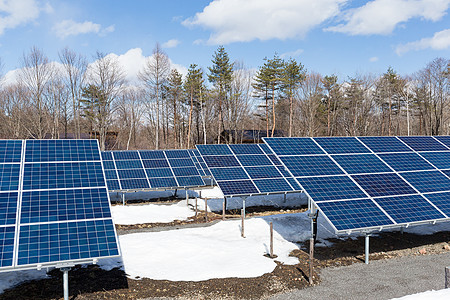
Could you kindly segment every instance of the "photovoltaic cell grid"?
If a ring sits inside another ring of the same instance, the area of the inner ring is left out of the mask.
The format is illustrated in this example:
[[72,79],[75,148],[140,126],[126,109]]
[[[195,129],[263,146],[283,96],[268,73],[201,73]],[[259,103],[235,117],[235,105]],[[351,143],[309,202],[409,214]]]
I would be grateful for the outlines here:
[[97,140],[28,140],[24,141],[0,141],[0,160],[3,170],[6,170],[5,165],[13,164],[19,166],[1,174],[0,181],[2,188],[0,192],[0,270],[27,269],[43,266],[56,266],[67,263],[88,263],[100,258],[118,256],[119,252],[115,230],[111,216],[110,203],[102,167]]
[[339,232],[389,226],[402,226],[406,224],[449,220],[450,213],[450,136],[409,136],[407,137],[328,137],[306,138],[264,138],[265,142],[274,152],[334,227]]
[[225,196],[245,196],[259,194],[281,193],[299,191],[300,187],[284,168],[281,163],[266,145],[250,144],[228,145],[218,144],[220,145],[196,145],[197,149],[205,162],[214,179]]
[[193,161],[201,176],[211,177],[211,174],[202,157],[197,149],[190,149],[189,152]]
[[127,151],[105,151],[101,153],[103,166],[105,170],[105,174],[109,191],[143,190],[148,189],[173,188],[182,188],[204,186],[205,184],[188,150],[131,150]]

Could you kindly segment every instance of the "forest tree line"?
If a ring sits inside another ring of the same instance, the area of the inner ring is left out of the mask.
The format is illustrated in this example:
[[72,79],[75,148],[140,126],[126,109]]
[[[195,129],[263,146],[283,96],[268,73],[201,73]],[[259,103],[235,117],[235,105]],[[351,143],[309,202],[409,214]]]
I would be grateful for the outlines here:
[[246,68],[242,62],[232,62],[224,46],[219,46],[212,56],[211,65],[204,68],[192,63],[184,75],[172,67],[168,55],[157,45],[138,73],[138,82],[127,82],[125,72],[115,56],[96,53],[92,64],[88,64],[86,57],[67,48],[59,52],[59,64],[50,62],[42,50],[34,47],[24,54],[14,82],[0,81],[0,139],[40,139],[79,138],[95,135],[104,150],[108,134],[115,133],[118,137],[108,147],[112,149],[170,149],[193,148],[195,144],[210,143],[240,143],[242,138],[239,134],[229,135],[225,140],[222,135],[223,130],[238,132],[248,129],[264,130],[270,137],[277,130],[281,130],[288,136],[450,135],[450,59],[437,58],[413,74],[402,77],[390,66],[384,74],[367,74],[346,78],[339,78],[333,74],[323,75],[309,70],[296,59],[283,59],[276,54],[271,58],[265,58],[256,71]]

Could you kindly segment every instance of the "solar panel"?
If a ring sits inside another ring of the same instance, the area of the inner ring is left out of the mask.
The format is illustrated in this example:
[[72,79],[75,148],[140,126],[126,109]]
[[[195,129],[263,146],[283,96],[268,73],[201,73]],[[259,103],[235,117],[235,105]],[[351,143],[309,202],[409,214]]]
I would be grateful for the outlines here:
[[222,192],[225,196],[244,196],[258,194],[282,193],[298,191],[300,187],[284,168],[267,146],[254,144],[224,145],[220,144],[218,145],[198,145],[196,146],[203,159]]
[[[389,227],[402,226],[406,224],[448,220],[450,216],[450,148],[450,137],[415,137],[338,137],[316,138],[263,138],[265,142],[290,172],[315,204],[324,214],[338,232],[353,230],[366,230],[371,228],[388,226]],[[316,150],[315,145],[322,151]]]
[[175,188],[182,188],[202,186],[205,184],[198,170],[190,153],[191,150],[130,150],[128,151],[108,151],[102,152],[102,161],[107,181],[109,191],[144,190],[148,189]]
[[[24,141],[0,141],[0,167],[1,171],[0,184],[2,190],[0,194],[0,270],[29,269],[54,266],[55,267],[80,263],[91,263],[100,258],[113,257],[120,254],[114,225],[112,221],[110,203],[97,140],[28,140]],[[16,172],[23,175],[16,176]]]

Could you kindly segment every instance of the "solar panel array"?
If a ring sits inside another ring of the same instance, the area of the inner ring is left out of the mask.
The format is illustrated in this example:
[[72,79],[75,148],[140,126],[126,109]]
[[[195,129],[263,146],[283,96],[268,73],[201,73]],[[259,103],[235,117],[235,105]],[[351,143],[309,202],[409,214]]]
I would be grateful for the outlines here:
[[128,151],[105,151],[101,153],[106,178],[109,191],[139,190],[169,188],[182,188],[204,186],[205,184],[192,160],[188,150],[132,150]]
[[43,266],[56,266],[66,262],[74,263],[91,262],[99,258],[119,255],[116,232],[111,217],[110,204],[103,172],[97,140],[14,140],[8,141],[2,140],[0,144],[0,270],[27,269]]
[[264,140],[276,154],[317,206],[338,232],[384,227],[404,226],[408,224],[449,220],[450,213],[450,137],[410,136],[406,137],[337,137],[297,138],[264,138]]
[[218,144],[216,145],[198,145],[196,146],[200,154],[203,158],[215,181],[225,196],[242,196],[260,194],[280,193],[298,191],[301,189],[293,178],[287,173],[281,163],[266,145],[249,144],[231,145]]

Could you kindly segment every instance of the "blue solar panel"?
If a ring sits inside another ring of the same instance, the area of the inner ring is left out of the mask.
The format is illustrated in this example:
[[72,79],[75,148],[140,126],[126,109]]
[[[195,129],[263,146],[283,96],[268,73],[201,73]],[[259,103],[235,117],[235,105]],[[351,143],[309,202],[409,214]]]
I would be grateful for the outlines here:
[[204,184],[204,183],[200,176],[194,177],[186,177],[182,176],[184,177],[176,177],[177,182],[179,187],[199,186],[205,185]]
[[110,151],[102,151],[101,154],[102,161],[112,161],[113,159],[112,152]]
[[143,168],[140,160],[119,160],[114,162],[118,170],[121,169],[139,169]]
[[229,148],[228,145],[219,144],[217,145],[196,145],[197,148],[203,157],[206,155],[214,155],[218,156],[225,155],[231,155],[233,154]]
[[0,140],[0,163],[18,163],[21,161],[22,145],[22,141],[20,140]]
[[363,154],[359,155],[334,155],[332,156],[335,161],[349,174],[375,173],[392,172],[392,170],[376,156],[372,154]]
[[144,168],[166,168],[170,167],[168,161],[164,159],[156,159],[152,160],[144,160],[142,161]]
[[9,267],[13,266],[14,240],[15,242],[14,236],[15,238],[15,226],[8,226],[6,227],[0,227],[0,268],[5,267]]
[[18,248],[18,265],[40,264],[44,263],[107,256],[114,256],[119,254],[112,220],[99,220],[42,224],[24,225],[20,227],[20,235]]
[[308,176],[323,175],[334,175],[345,174],[329,157],[325,156],[286,156],[280,158],[285,165],[291,172],[293,176],[298,177]]
[[110,218],[111,216],[106,187],[95,189],[83,189],[61,190],[29,191],[23,192],[20,219],[21,224],[49,222],[69,221],[87,219],[95,219]]
[[178,185],[174,177],[162,177],[158,178],[149,178],[149,181],[152,188],[169,188],[178,187]]
[[422,196],[418,195],[411,195],[407,196],[400,196],[381,198],[377,198],[376,201],[397,223],[408,223],[412,222],[432,220],[436,219],[445,218],[445,216],[443,215],[426,200]]
[[238,167],[241,165],[240,164],[234,156],[203,156],[204,159],[209,169],[217,167]]
[[439,169],[450,169],[450,152],[421,152],[420,155],[422,156],[432,164]]
[[399,138],[414,150],[417,151],[441,151],[450,150],[450,149],[440,143],[432,137],[430,136],[402,136],[404,137],[399,137]]
[[249,175],[252,179],[273,178],[283,178],[283,176],[278,170],[275,166],[263,166],[261,167],[250,167],[246,168],[246,170]]
[[[287,179],[292,177],[289,173],[280,171],[277,166],[281,167],[281,163],[274,155],[267,146],[263,147],[256,144],[239,144],[241,145],[197,145],[198,150],[211,172],[215,180],[225,196],[243,196],[247,195],[289,192],[296,190],[300,190],[299,184],[291,185]],[[227,153],[224,155],[217,155],[217,153]],[[230,150],[225,150],[225,146]]]
[[119,181],[117,180],[107,180],[107,187],[109,191],[116,191],[121,190],[119,183]]
[[353,179],[372,197],[384,196],[393,195],[414,194],[417,192],[412,188],[402,179],[396,174],[391,173],[383,174],[356,175],[352,175]]
[[115,170],[116,168],[114,164],[114,161],[102,161],[103,166],[105,170]]
[[[0,226],[9,225],[14,225],[16,221],[16,217],[18,197],[18,192],[16,191],[14,192],[10,192],[0,193]],[[1,239],[0,242],[1,244]]]
[[[205,185],[191,155],[192,150],[140,150],[138,151],[112,151],[114,158],[118,154],[121,159],[115,161],[120,182],[120,189],[117,182],[108,182],[108,186],[114,187],[114,190],[136,190],[166,188],[175,188],[180,187],[185,188],[193,186],[201,186]],[[114,175],[112,173],[106,177],[110,178]],[[187,177],[180,180],[177,177]],[[103,161],[104,165],[109,161]],[[186,179],[191,176],[193,179]],[[109,158],[106,154],[104,157]]]
[[384,212],[370,199],[361,199],[357,200],[349,200],[343,201],[323,202],[317,203],[318,207],[329,220],[334,225],[338,231],[343,230],[348,230],[382,226],[390,225],[394,224]]
[[238,144],[236,145],[229,145],[231,149],[236,155],[245,154],[265,154],[258,144]]
[[314,139],[327,153],[332,154],[340,154],[361,153],[371,153],[369,149],[368,149],[360,142],[354,137],[319,137]]
[[445,214],[446,214],[448,218],[450,215],[450,192],[446,192],[442,193],[438,193],[428,194],[423,195],[433,204],[437,207]]
[[314,200],[317,203],[321,201],[332,200],[349,199],[362,198],[366,198],[367,196],[349,177],[345,176],[329,176],[325,177],[314,177],[296,178],[300,184],[308,193]]
[[183,176],[198,176],[199,174],[196,168],[194,167],[185,167],[183,168],[173,168],[173,173],[176,177]]
[[272,150],[279,156],[288,155],[298,155],[321,154],[325,154],[315,143],[311,138],[263,138],[264,142],[269,145]]
[[395,137],[390,136],[388,137],[358,137],[358,139],[371,149],[373,152],[378,153],[405,152],[413,151],[411,149]]
[[445,145],[450,148],[450,136],[434,136],[435,140],[436,138],[437,140]]
[[387,154],[380,154],[379,157],[383,160],[389,165],[396,171],[402,171],[425,170],[430,170],[435,168],[427,162],[416,153],[391,153]]
[[0,191],[9,191],[18,190],[19,186],[20,166],[19,164],[0,164]]
[[243,195],[253,194],[257,194],[260,192],[259,191],[255,186],[251,180],[240,180],[238,181],[217,181],[217,183],[221,190],[225,197],[226,196]]
[[270,179],[264,179],[254,180],[254,183],[256,186],[260,191],[260,193],[270,193],[281,192],[292,191],[292,188],[286,180],[282,178],[272,178]]
[[113,155],[114,155],[114,158],[116,161],[121,160],[139,160],[140,158],[138,151],[115,151]]
[[411,184],[415,188],[420,192],[424,193],[428,192],[432,192],[445,191],[450,189],[450,179],[438,171],[423,171],[419,172],[413,172],[401,173],[401,176]]
[[25,150],[25,162],[44,162],[67,161],[96,161],[100,160],[100,154],[98,148],[97,140],[27,140]]
[[106,170],[104,171],[105,173],[105,177],[107,180],[118,179],[117,175],[116,170]]
[[[450,145],[450,137],[439,137],[443,144],[431,137],[340,137],[336,138],[313,138],[328,155],[301,154],[303,145],[293,138],[264,139],[281,161],[296,178],[302,187],[335,227],[337,231],[341,231],[389,225],[394,226],[405,223],[439,220],[447,217],[427,201],[424,197],[435,198],[437,203],[447,212],[450,205],[446,204],[450,196],[450,150],[442,144]],[[339,207],[350,200],[356,203],[369,203],[386,221],[379,224],[367,222],[361,218],[374,218],[374,212],[370,210],[366,211],[357,207]],[[344,170],[345,174],[338,176],[330,176],[339,171],[328,159],[328,156]],[[415,202],[414,213],[405,208]],[[430,196],[445,191],[449,195]],[[381,210],[376,205],[378,201],[382,208]],[[367,147],[372,151],[367,151]]]
[[141,178],[145,179],[146,177],[146,175],[143,169],[128,169],[124,170],[118,170],[119,180],[125,179]]
[[[172,168],[179,167],[194,167],[193,162],[191,158],[186,158],[182,159],[168,159],[169,163]],[[199,175],[198,173],[197,171],[197,175]]]
[[92,161],[91,162],[39,163],[25,164],[24,168],[23,183],[23,190],[48,189],[70,188],[89,187],[100,187],[105,185],[102,167],[100,161],[96,162]]
[[150,187],[148,182],[147,179],[124,179],[119,181],[123,190],[146,189],[149,189]]
[[[110,203],[97,140],[29,140],[23,141],[0,142],[0,186],[0,190],[15,189],[7,192],[0,192],[0,269],[24,269],[55,266],[62,264],[87,263],[103,257],[118,256],[119,252],[114,225],[111,218]],[[108,170],[108,177],[114,178],[113,170]],[[111,153],[105,153],[102,157],[111,159]],[[25,152],[21,154],[22,148]]]
[[183,158],[190,159],[189,150],[165,150],[166,157],[170,159],[173,158],[179,159]]
[[248,175],[247,174],[244,170],[244,169],[239,167],[235,167],[233,168],[213,168],[212,167],[211,172],[216,181],[233,180],[249,179]]
[[165,154],[164,156],[164,151],[160,150],[153,151],[149,150],[140,150],[139,152],[141,156],[142,160],[151,159],[166,159]]
[[243,166],[271,166],[273,165],[272,160],[268,159],[266,155],[236,155],[237,158],[242,165]]
[[147,169],[145,170],[147,174],[148,178],[168,177],[174,176],[170,168],[154,168],[152,169]]

